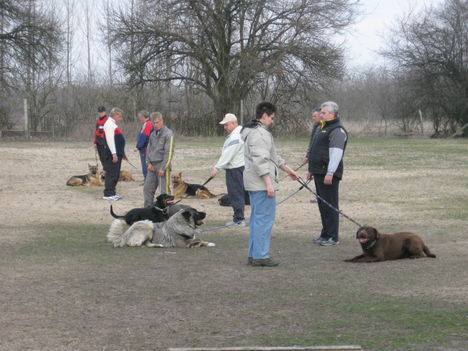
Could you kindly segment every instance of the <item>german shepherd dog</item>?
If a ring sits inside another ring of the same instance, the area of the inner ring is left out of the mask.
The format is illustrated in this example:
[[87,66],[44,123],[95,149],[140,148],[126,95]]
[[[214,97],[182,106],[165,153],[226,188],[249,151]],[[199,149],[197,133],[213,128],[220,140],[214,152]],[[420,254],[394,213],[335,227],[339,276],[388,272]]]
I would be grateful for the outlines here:
[[[121,170],[119,176],[119,181],[135,181],[135,180],[132,176],[131,172],[125,170]],[[101,180],[104,180],[106,172],[104,171],[103,171],[101,176]]]
[[104,185],[101,180],[101,174],[99,174],[98,165],[92,165],[88,164],[89,172],[88,174],[84,175],[72,176],[66,183],[67,186],[102,186]]
[[408,232],[403,232],[392,234],[386,234],[380,233],[373,227],[365,226],[359,228],[356,234],[356,238],[360,243],[363,253],[353,258],[344,260],[348,262],[377,262],[387,260],[391,260],[407,258],[414,258],[429,257],[436,258],[436,255],[433,254],[418,235]]
[[107,240],[112,243],[114,247],[133,246],[141,246],[163,248],[191,248],[204,246],[209,247],[215,246],[215,243],[205,242],[200,239],[195,237],[197,226],[201,223],[204,216],[200,217],[201,212],[199,212],[194,209],[181,209],[165,222],[156,223],[146,220],[136,222],[124,232],[124,225],[122,221],[118,220],[114,220],[111,225],[107,236]]
[[110,213],[114,218],[123,220],[128,224],[126,225],[131,225],[135,222],[145,220],[149,220],[153,222],[161,222],[166,221],[169,217],[166,209],[174,199],[173,195],[164,194],[160,194],[156,199],[153,205],[145,208],[135,208],[129,211],[123,216],[116,215],[113,211],[112,204],[110,207]]
[[184,182],[182,178],[182,173],[180,172],[179,174],[175,174],[171,176],[172,183],[173,187],[173,190],[175,198],[181,198],[187,196],[195,196],[201,199],[206,199],[215,197],[216,195],[212,194],[206,187],[198,184],[192,184]]

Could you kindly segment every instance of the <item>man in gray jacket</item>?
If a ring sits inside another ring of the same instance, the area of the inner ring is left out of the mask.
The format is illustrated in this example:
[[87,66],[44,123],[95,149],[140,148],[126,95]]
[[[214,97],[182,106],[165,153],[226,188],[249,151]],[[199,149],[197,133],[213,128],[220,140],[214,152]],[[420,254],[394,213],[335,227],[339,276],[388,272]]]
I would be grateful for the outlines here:
[[148,172],[145,180],[143,192],[144,196],[144,206],[147,207],[152,205],[154,201],[154,195],[159,185],[161,194],[166,193],[170,194],[170,188],[169,190],[171,164],[174,148],[174,135],[172,130],[165,126],[162,114],[159,112],[154,112],[150,115],[153,122],[154,129],[149,138],[146,160],[148,166]]
[[249,194],[251,206],[251,213],[249,231],[248,264],[255,266],[276,266],[280,264],[269,257],[269,251],[271,236],[271,232],[275,219],[276,200],[275,191],[279,189],[278,180],[279,169],[285,170],[293,180],[300,178],[298,174],[285,164],[284,160],[277,155],[272,135],[267,129],[274,121],[276,110],[276,106],[268,102],[262,102],[256,106],[256,119],[246,124],[241,132],[241,136],[244,142],[244,158],[245,162],[244,179],[244,185]]

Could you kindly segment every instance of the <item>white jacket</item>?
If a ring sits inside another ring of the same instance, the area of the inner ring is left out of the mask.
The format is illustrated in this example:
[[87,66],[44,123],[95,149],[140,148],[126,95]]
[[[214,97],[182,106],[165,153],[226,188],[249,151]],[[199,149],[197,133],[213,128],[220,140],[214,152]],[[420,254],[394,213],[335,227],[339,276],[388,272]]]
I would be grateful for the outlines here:
[[222,149],[222,153],[218,161],[214,167],[213,166],[214,170],[219,171],[223,169],[229,169],[238,168],[244,166],[244,143],[241,138],[240,133],[242,126],[238,126],[229,134],[224,144]]

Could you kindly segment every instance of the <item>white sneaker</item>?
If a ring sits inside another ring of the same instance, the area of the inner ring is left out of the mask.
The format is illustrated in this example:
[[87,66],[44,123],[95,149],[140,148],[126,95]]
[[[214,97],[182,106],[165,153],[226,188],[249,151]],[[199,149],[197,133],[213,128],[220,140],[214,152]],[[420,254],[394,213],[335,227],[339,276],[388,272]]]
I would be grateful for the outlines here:
[[105,196],[101,199],[108,200],[117,201],[123,198],[119,195],[115,195],[113,196]]
[[228,226],[234,226],[245,227],[246,225],[246,224],[245,220],[242,220],[238,222],[231,221],[226,223],[225,225]]

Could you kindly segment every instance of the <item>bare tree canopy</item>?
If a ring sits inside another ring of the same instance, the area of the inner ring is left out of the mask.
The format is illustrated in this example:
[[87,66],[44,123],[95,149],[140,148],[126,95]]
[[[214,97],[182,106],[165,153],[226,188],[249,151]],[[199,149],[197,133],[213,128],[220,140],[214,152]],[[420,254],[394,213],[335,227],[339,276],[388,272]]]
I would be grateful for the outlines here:
[[[453,130],[468,123],[468,0],[446,0],[439,8],[427,8],[423,13],[411,14],[406,18],[400,21],[399,26],[393,31],[389,49],[384,54],[395,62],[401,75],[412,87],[412,104],[415,110],[419,109],[429,111],[434,114],[435,122],[440,123],[440,114],[448,120]],[[464,135],[468,135],[467,129]],[[435,129],[437,134],[437,124]]]
[[228,111],[238,111],[239,102],[250,94],[261,78],[269,77],[273,85],[279,82],[293,86],[311,84],[311,81],[319,81],[325,77],[339,77],[343,68],[341,49],[331,40],[332,36],[350,24],[354,16],[354,6],[357,1],[337,0],[294,0],[161,0],[139,0],[131,11],[119,10],[113,22],[112,39],[118,50],[120,63],[131,84],[136,85],[148,82],[180,81],[199,89],[211,99],[214,109],[218,115]]

